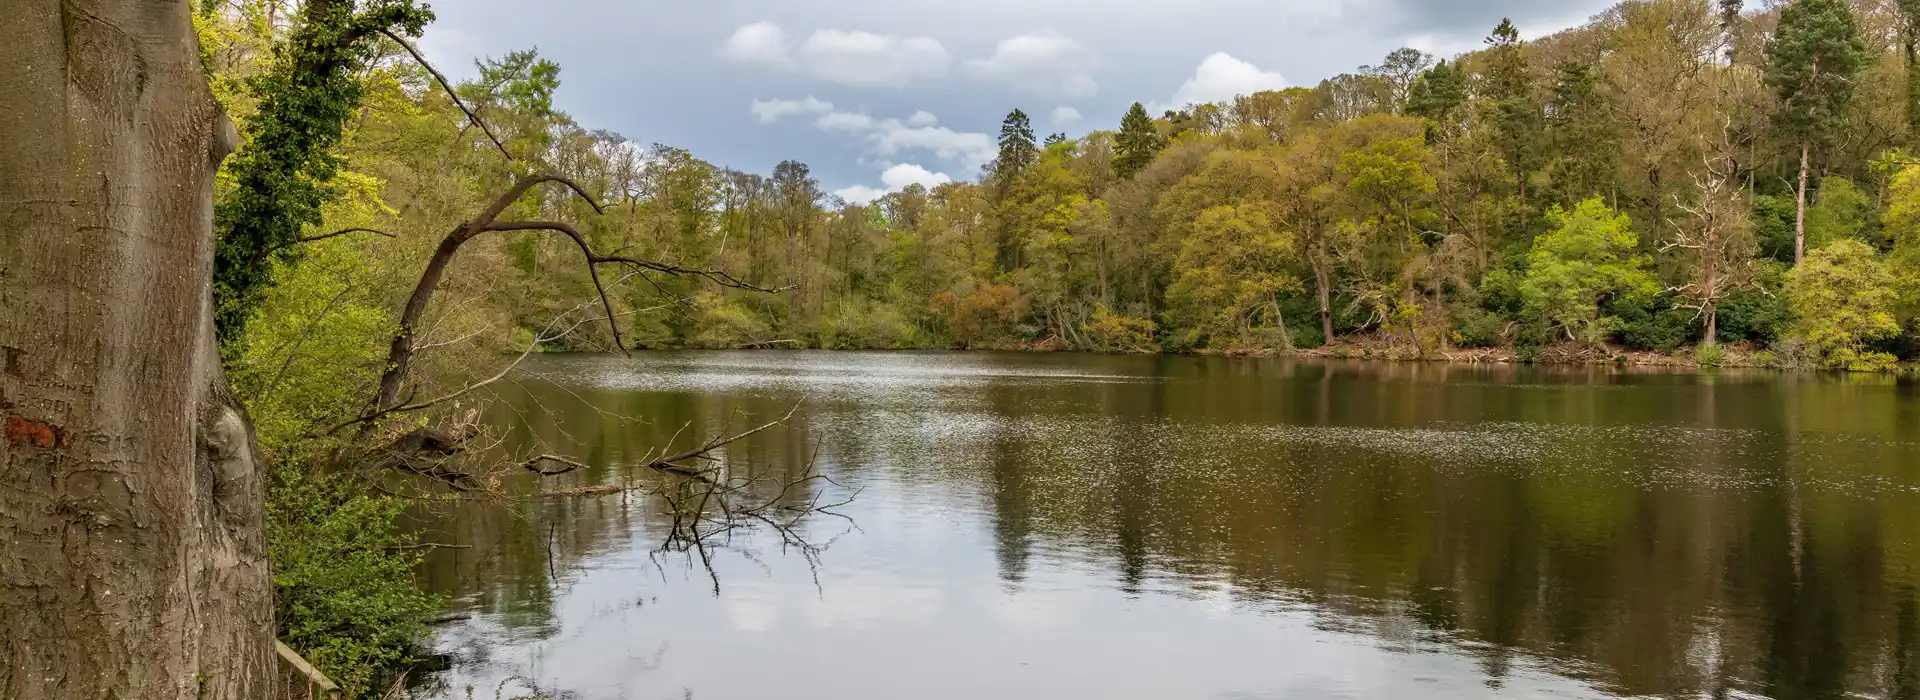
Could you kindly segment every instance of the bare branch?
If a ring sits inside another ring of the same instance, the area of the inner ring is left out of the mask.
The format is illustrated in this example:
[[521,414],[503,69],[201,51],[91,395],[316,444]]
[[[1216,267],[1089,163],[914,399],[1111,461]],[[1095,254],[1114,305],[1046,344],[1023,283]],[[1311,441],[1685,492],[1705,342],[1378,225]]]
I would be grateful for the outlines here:
[[353,233],[365,232],[374,234],[391,239],[398,238],[393,234],[374,229],[361,227],[352,227],[329,233],[310,236],[299,238],[287,245],[303,244],[332,238]]
[[[563,456],[548,454],[543,454],[525,461],[521,466],[542,476],[554,476],[568,473],[581,469],[591,469],[590,465]],[[564,468],[553,470],[544,469],[540,465],[546,462],[553,462],[561,464]]]
[[771,428],[785,424],[797,410],[801,404],[797,403],[779,419],[741,433],[728,437],[717,437],[710,440],[699,448],[653,461],[647,465],[653,468],[668,471],[701,473],[676,463],[698,458],[704,458],[713,451]]
[[503,143],[486,124],[455,92],[449,81],[417,50],[409,42],[390,30],[382,28],[380,32],[400,45],[426,70],[431,74],[458,108],[463,111],[472,123],[484,132],[504,157],[511,163],[516,160]]

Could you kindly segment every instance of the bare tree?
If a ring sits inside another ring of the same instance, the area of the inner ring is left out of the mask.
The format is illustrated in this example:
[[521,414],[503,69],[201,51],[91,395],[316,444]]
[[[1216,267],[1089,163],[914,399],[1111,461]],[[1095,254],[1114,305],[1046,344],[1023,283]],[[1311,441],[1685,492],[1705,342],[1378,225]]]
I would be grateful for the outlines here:
[[1675,307],[1694,310],[1704,325],[1703,347],[1710,347],[1716,344],[1718,308],[1727,296],[1752,284],[1754,280],[1755,239],[1748,206],[1737,178],[1734,147],[1730,138],[1731,125],[1729,121],[1722,126],[1722,137],[1704,158],[1702,171],[1694,175],[1694,195],[1691,203],[1675,197],[1675,207],[1687,214],[1685,221],[1669,222],[1674,234],[1662,247],[1663,251],[1680,250],[1686,253],[1689,282],[1669,289],[1680,297]]

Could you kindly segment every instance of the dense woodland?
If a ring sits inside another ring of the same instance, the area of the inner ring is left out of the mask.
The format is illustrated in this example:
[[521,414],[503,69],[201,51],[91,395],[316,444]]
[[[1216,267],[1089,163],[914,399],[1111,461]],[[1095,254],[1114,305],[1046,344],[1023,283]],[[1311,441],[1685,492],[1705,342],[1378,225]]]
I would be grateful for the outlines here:
[[[1803,0],[1744,9],[1738,0],[1631,0],[1572,30],[1528,42],[1503,21],[1476,53],[1440,58],[1407,48],[1322,83],[1151,115],[1137,103],[1109,131],[1040,137],[1017,108],[1004,118],[998,158],[973,181],[904,189],[863,205],[831,197],[798,161],[753,174],[579,124],[554,106],[562,69],[529,49],[480,61],[477,79],[449,85],[406,44],[432,17],[407,0],[309,4],[302,15],[273,0],[204,3],[194,17],[212,90],[239,126],[240,149],[223,164],[216,192],[215,312],[225,364],[277,471],[268,513],[280,634],[360,690],[400,658],[434,603],[407,588],[408,557],[380,553],[399,505],[313,474],[356,431],[340,429],[416,405],[435,422],[468,409],[458,387],[502,368],[501,352],[629,347],[1020,348],[1139,352],[1319,352],[1387,357],[1613,358],[1628,349],[1711,363],[1884,371],[1918,355],[1920,222],[1920,121],[1920,1]],[[564,187],[529,187],[545,175],[565,177]]]
[[[1743,12],[1738,1],[1665,0],[1623,3],[1578,28],[1529,42],[1503,22],[1476,53],[1440,59],[1409,49],[1318,84],[1150,115],[1136,105],[1112,131],[1037,139],[1021,110],[1006,116],[998,158],[973,182],[909,188],[863,205],[828,196],[800,162],[783,162],[768,175],[734,171],[668,145],[645,146],[577,124],[552,106],[562,71],[530,50],[488,60],[461,90],[512,153],[539,156],[606,202],[604,214],[559,196],[517,202],[529,217],[570,221],[596,243],[786,291],[775,295],[679,279],[626,279],[614,286],[619,306],[633,313],[627,339],[640,347],[1035,347],[1115,351],[1248,351],[1342,346],[1403,358],[1494,347],[1533,357],[1556,349],[1591,358],[1607,348],[1668,352],[1695,345],[1771,351],[1745,358],[1788,366],[1883,368],[1910,354],[1914,296],[1903,261],[1920,249],[1920,173],[1902,151],[1915,136],[1912,8],[1891,2],[1809,0]],[[496,147],[395,47],[360,76],[367,95],[342,142],[333,198],[311,234],[359,226],[393,235],[354,234],[303,246],[274,272],[282,281],[247,351],[278,367],[290,334],[376,349],[388,334],[389,312],[440,232],[476,212],[505,182]],[[437,314],[439,335],[506,342],[593,295],[572,240],[539,233],[486,240],[447,282],[466,302]],[[215,53],[221,72],[242,75],[258,48],[236,39]],[[603,327],[550,344],[567,350],[610,347]],[[327,383],[366,377],[366,365],[336,362]]]

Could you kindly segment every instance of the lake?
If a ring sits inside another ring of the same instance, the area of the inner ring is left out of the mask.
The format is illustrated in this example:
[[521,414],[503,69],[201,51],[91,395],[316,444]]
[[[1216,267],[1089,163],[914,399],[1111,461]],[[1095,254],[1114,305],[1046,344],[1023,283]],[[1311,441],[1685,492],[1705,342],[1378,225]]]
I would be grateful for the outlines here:
[[663,550],[688,503],[632,492],[459,506],[428,518],[424,540],[473,546],[434,551],[422,576],[467,618],[437,628],[455,667],[442,676],[446,697],[503,697],[728,699],[1305,698],[1920,697],[1920,386],[1881,376],[1673,373],[1632,369],[1061,354],[763,352],[540,357],[529,363],[492,409],[497,424],[510,426],[502,451],[565,453],[597,468],[508,484],[518,493],[668,483],[668,476],[630,464],[792,414],[791,420],[719,452],[728,473],[753,480],[740,497],[831,507],[780,531],[767,526],[719,531],[700,548]]

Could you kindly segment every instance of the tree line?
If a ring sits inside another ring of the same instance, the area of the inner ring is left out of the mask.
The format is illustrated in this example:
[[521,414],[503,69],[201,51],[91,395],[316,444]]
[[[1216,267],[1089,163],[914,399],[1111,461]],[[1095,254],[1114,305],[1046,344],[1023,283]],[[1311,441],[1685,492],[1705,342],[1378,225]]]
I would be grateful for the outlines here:
[[497,377],[499,350],[637,347],[1043,347],[1114,351],[1281,351],[1325,347],[1414,358],[1484,347],[1537,356],[1694,347],[1697,360],[1884,370],[1913,355],[1920,172],[1906,153],[1920,131],[1920,2],[1799,0],[1749,10],[1733,0],[1632,0],[1570,30],[1528,42],[1503,21],[1482,50],[1441,60],[1409,49],[1318,84],[1152,114],[1136,106],[1110,131],[1039,139],[1022,111],[1007,115],[997,158],[976,181],[905,189],[866,204],[838,201],[792,160],[758,176],[577,124],[554,104],[561,68],[530,50],[482,60],[475,79],[451,84],[410,47],[432,15],[412,0],[170,2],[76,0],[29,6],[0,32],[24,59],[0,63],[0,110],[21,133],[0,147],[0,409],[4,414],[0,627],[32,631],[9,646],[0,689],[7,697],[259,697],[271,682],[276,634],[361,693],[395,670],[435,606],[407,583],[411,553],[381,475],[389,467],[456,491],[483,476],[452,468],[475,429],[471,388]]
[[[543,214],[575,218],[606,244],[788,290],[774,296],[677,280],[624,285],[621,300],[638,314],[629,339],[644,347],[1049,348],[1113,351],[1282,351],[1323,347],[1414,358],[1492,347],[1524,356],[1600,357],[1631,349],[1783,366],[1885,369],[1912,355],[1915,186],[1920,182],[1905,151],[1916,134],[1913,3],[1801,0],[1747,12],[1737,1],[1638,0],[1617,5],[1577,28],[1527,42],[1510,21],[1493,28],[1482,50],[1441,60],[1410,48],[1316,84],[1150,114],[1136,103],[1113,130],[1038,139],[1021,109],[1005,117],[997,157],[975,181],[912,187],[860,204],[825,193],[805,164],[786,160],[765,176],[715,165],[688,151],[583,128],[551,106],[560,68],[528,51],[489,61],[467,91],[515,150],[542,154],[613,205],[600,214],[545,201]],[[459,180],[443,165],[492,150],[419,75],[398,64],[367,79],[391,92],[365,109],[360,134],[345,145],[366,185],[363,210],[330,213],[327,223],[395,227],[448,220],[420,200],[432,187],[401,182]],[[578,298],[582,288],[551,279],[570,251],[565,241],[519,240],[502,244],[491,306],[531,323]],[[398,147],[433,131],[454,145],[434,151]],[[337,242],[372,256],[402,243],[370,239]],[[591,333],[557,346],[594,347]]]

